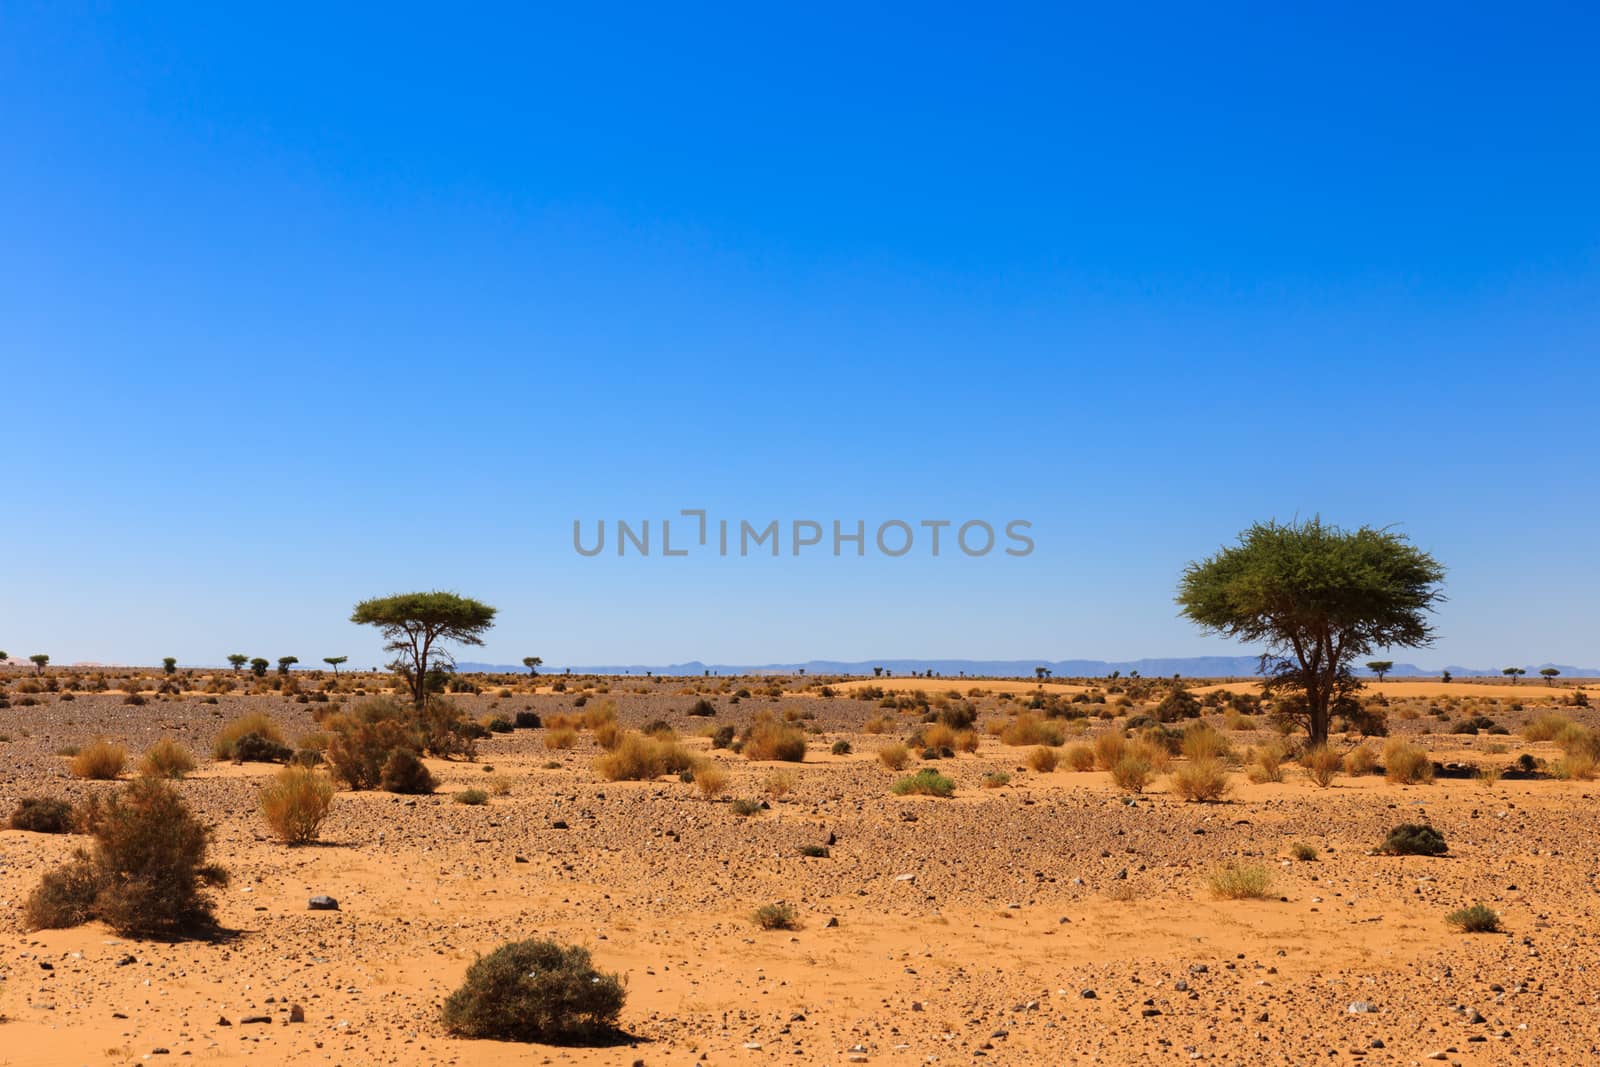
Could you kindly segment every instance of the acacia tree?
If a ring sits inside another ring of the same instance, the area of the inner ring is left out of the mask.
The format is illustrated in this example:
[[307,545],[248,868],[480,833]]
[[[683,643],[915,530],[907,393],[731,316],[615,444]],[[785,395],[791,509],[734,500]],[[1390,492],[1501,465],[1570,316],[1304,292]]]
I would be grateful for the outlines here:
[[1546,667],[1539,671],[1540,675],[1544,677],[1548,686],[1553,684],[1554,679],[1560,675],[1560,670],[1552,667]]
[[284,656],[279,658],[277,662],[279,675],[286,675],[290,672],[291,667],[299,662],[297,657],[293,656]]
[[1036,677],[1040,682],[1052,674],[1051,669],[1045,666],[1035,666]]
[[257,677],[264,677],[267,670],[270,665],[269,661],[261,657],[250,658],[249,664],[253,675]]
[[249,658],[244,654],[232,654],[226,657],[236,674],[249,662]]
[[177,661],[175,657],[164,657],[162,661],[164,674],[170,675],[176,673]]
[[529,669],[530,676],[537,676],[539,667],[543,664],[542,658],[537,656],[523,657],[522,664]]
[[356,605],[350,618],[353,623],[376,626],[386,640],[384,649],[397,655],[392,666],[409,684],[415,706],[420,708],[425,704],[430,663],[452,667],[454,662],[448,650],[441,647],[444,641],[480,647],[483,643],[481,635],[492,627],[496,609],[478,601],[448,592],[433,591],[404,594],[366,600]]
[[1519,677],[1526,674],[1526,670],[1519,667],[1511,666],[1503,669],[1502,674],[1510,678],[1513,685],[1517,684]]
[[1367,661],[1366,667],[1377,676],[1377,680],[1381,683],[1383,681],[1384,675],[1392,669],[1394,665],[1393,661],[1381,660]]
[[331,666],[337,678],[339,672],[339,666],[348,661],[348,656],[335,656],[331,657],[324,657],[323,662]]
[[28,658],[35,666],[36,670],[36,674],[42,674],[44,668],[48,665],[50,658],[49,654],[32,654]]
[[1305,726],[1314,746],[1326,743],[1332,708],[1360,687],[1349,668],[1354,659],[1378,648],[1425,647],[1436,636],[1427,616],[1442,598],[1443,567],[1399,533],[1366,527],[1350,532],[1315,518],[1303,523],[1257,523],[1241,534],[1238,543],[1184,569],[1176,599],[1183,614],[1208,632],[1266,646],[1259,663],[1268,693],[1280,699],[1290,718]]

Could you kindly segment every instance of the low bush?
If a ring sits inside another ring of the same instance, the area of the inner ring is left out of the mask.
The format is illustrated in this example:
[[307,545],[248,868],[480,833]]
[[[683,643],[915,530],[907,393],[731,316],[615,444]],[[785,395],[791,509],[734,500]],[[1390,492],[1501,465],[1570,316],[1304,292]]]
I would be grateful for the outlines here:
[[1310,844],[1297,842],[1291,847],[1291,852],[1295,859],[1304,862],[1311,862],[1316,860],[1318,856],[1318,850]]
[[1447,923],[1465,933],[1494,933],[1500,931],[1500,919],[1495,911],[1483,904],[1479,903],[1451,912],[1446,917]]
[[289,766],[280,770],[260,791],[259,802],[262,813],[274,834],[284,843],[298,845],[318,839],[321,825],[329,812],[335,793],[333,784],[326,774],[303,766]]
[[1059,763],[1059,756],[1056,750],[1047,746],[1041,745],[1029,751],[1026,761],[1027,766],[1035,771],[1046,773],[1054,771]]
[[925,769],[896,781],[892,787],[892,792],[897,795],[927,795],[939,797],[951,797],[955,789],[954,781],[932,769]]
[[998,737],[1003,744],[1014,747],[1046,745],[1051,746],[1060,746],[1064,740],[1060,728],[1056,723],[1047,721],[1030,712],[1022,712],[1001,727]]
[[561,726],[546,730],[543,741],[546,748],[552,750],[561,750],[570,749],[575,746],[578,736],[578,732],[573,726]]
[[409,748],[397,748],[389,753],[383,765],[379,779],[379,787],[386,792],[408,795],[423,795],[432,793],[437,785],[437,781],[416,753]]
[[93,780],[114,780],[121,775],[127,764],[127,754],[123,745],[102,741],[97,741],[78,750],[69,764],[70,771],[76,777]]
[[789,904],[780,902],[760,906],[752,916],[754,923],[763,930],[797,930],[800,924],[796,910]]
[[1126,751],[1128,742],[1120,733],[1109,732],[1098,735],[1093,742],[1096,765],[1100,770],[1109,771],[1121,760]]
[[1080,742],[1067,747],[1064,751],[1064,759],[1068,767],[1075,772],[1083,772],[1092,771],[1096,765],[1096,757],[1093,747],[1086,743]]
[[1427,784],[1434,780],[1434,765],[1425,751],[1398,738],[1393,738],[1384,746],[1383,761],[1385,777],[1388,781],[1403,784]]
[[1570,720],[1564,716],[1554,713],[1546,713],[1530,721],[1522,730],[1522,736],[1530,742],[1547,741],[1553,740],[1562,730],[1572,725]]
[[453,794],[452,799],[454,803],[470,806],[482,806],[489,804],[489,795],[486,790],[479,788],[469,788]]
[[806,738],[803,731],[793,726],[778,722],[764,712],[746,730],[741,738],[741,754],[753,761],[772,760],[799,762],[804,760],[806,749]]
[[220,761],[232,761],[240,759],[235,750],[239,741],[250,734],[280,746],[286,746],[286,740],[280,728],[270,716],[263,712],[251,712],[229,722],[219,732],[213,743],[213,757]]
[[1222,899],[1268,899],[1272,879],[1271,870],[1262,864],[1245,862],[1228,862],[1212,870],[1207,877],[1207,884],[1213,896]]
[[686,714],[692,717],[714,717],[716,713],[715,706],[708,700],[701,698],[696,701],[690,708]]
[[1123,791],[1135,794],[1141,793],[1148,783],[1153,773],[1151,763],[1142,755],[1129,753],[1120,757],[1111,768],[1112,780]]
[[562,1044],[591,1041],[614,1031],[626,995],[620,976],[597,971],[587,950],[576,946],[562,946],[550,941],[529,940],[509,943],[476,960],[468,969],[463,983],[443,1004],[443,1023],[450,1032],[465,1037]]
[[852,748],[851,743],[842,739],[834,742],[830,749],[830,753],[835,756],[843,756],[851,754]]
[[1011,782],[1011,775],[1002,771],[992,771],[984,774],[981,780],[981,787],[987,789],[1001,788]]
[[611,750],[594,761],[594,767],[598,775],[609,782],[626,780],[648,781],[666,774],[692,770],[697,762],[691,752],[675,740],[666,740],[627,730]]
[[1282,744],[1271,742],[1252,748],[1248,751],[1246,775],[1255,783],[1275,783],[1282,782],[1284,777],[1282,766],[1285,754]]
[[516,729],[536,729],[541,727],[541,718],[537,713],[530,711],[519,711],[514,714],[513,724]]
[[904,744],[894,743],[878,749],[877,756],[879,762],[889,769],[897,771],[904,769],[910,761],[910,751]]
[[9,817],[8,824],[12,829],[39,833],[70,833],[74,826],[72,806],[66,801],[55,798],[28,797],[22,799]]
[[1346,774],[1353,776],[1360,776],[1374,773],[1380,764],[1378,753],[1369,745],[1364,743],[1355,747],[1345,754],[1343,761],[1343,769]]
[[1326,788],[1331,785],[1343,765],[1343,759],[1326,745],[1316,745],[1306,750],[1301,756],[1300,762],[1308,777],[1319,787]]
[[732,801],[730,806],[736,815],[747,817],[759,814],[763,809],[761,802],[742,798]]
[[1442,835],[1434,828],[1425,824],[1407,823],[1392,828],[1379,848],[1379,852],[1390,855],[1413,855],[1434,856],[1443,854],[1449,849]]
[[1170,774],[1172,790],[1187,801],[1200,802],[1218,801],[1230,791],[1232,784],[1231,778],[1223,761],[1215,756],[1205,756],[1188,760]]
[[1180,751],[1187,760],[1194,761],[1213,759],[1225,760],[1232,756],[1232,751],[1229,742],[1221,733],[1203,721],[1193,723],[1184,729],[1180,743]]
[[726,791],[730,778],[728,772],[715,764],[708,762],[694,770],[693,781],[700,794],[709,799],[714,799]]

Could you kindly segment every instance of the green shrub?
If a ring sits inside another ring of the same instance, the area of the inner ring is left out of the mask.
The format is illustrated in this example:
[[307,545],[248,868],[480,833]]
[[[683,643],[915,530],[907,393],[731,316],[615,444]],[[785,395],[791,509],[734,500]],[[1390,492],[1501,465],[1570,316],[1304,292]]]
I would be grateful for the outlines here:
[[763,810],[760,802],[748,799],[739,798],[732,801],[730,806],[735,814],[746,817],[757,815]]
[[452,798],[455,803],[471,806],[481,806],[489,803],[489,795],[485,790],[478,788],[470,788],[456,793]]
[[800,925],[796,910],[789,904],[780,902],[761,906],[754,913],[752,918],[756,925],[764,930],[796,930]]
[[842,756],[849,755],[852,751],[852,747],[849,741],[843,740],[838,740],[832,745],[830,750],[832,755],[837,756]]
[[892,787],[892,792],[897,795],[928,795],[940,797],[951,797],[955,789],[954,781],[932,769],[924,769],[900,779]]
[[1500,931],[1500,920],[1496,912],[1485,905],[1479,903],[1451,912],[1446,917],[1447,923],[1466,933],[1494,933]]
[[595,970],[588,951],[578,946],[562,946],[550,941],[528,940],[506,944],[469,966],[463,985],[449,996],[442,1007],[445,1027],[459,1036],[557,1044],[590,1041],[614,1031],[626,994],[620,977]]
[[1391,829],[1379,849],[1382,853],[1392,855],[1416,855],[1433,856],[1445,853],[1448,847],[1442,835],[1431,826],[1424,824],[1402,824]]
[[1318,851],[1315,847],[1305,843],[1297,843],[1292,846],[1291,853],[1298,861],[1307,862],[1315,861],[1318,856]]

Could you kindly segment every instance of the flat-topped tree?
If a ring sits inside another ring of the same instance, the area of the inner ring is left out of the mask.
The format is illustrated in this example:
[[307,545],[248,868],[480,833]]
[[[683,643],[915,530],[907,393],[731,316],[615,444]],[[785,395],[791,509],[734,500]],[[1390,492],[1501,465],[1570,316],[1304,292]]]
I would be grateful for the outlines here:
[[279,675],[287,675],[292,667],[299,662],[297,657],[293,656],[284,656],[279,658],[277,662]]
[[1385,675],[1392,669],[1394,665],[1393,661],[1381,660],[1375,660],[1366,662],[1367,668],[1377,676],[1377,680],[1381,683]]
[[28,658],[35,666],[36,670],[36,674],[42,674],[44,668],[48,665],[50,658],[49,654],[32,654]]
[[264,677],[268,668],[270,665],[269,661],[261,657],[250,658],[249,664],[253,675],[257,677]]
[[335,656],[331,657],[324,657],[323,662],[331,666],[337,678],[339,672],[338,667],[348,661],[348,656]]
[[492,627],[496,609],[478,601],[449,592],[434,591],[403,594],[366,600],[356,605],[351,616],[352,623],[376,626],[386,639],[385,650],[396,654],[394,669],[405,678],[411,689],[414,703],[419,708],[425,704],[430,664],[453,666],[454,660],[443,644],[448,642],[476,646],[483,645],[482,634]]
[[1553,680],[1561,674],[1560,669],[1550,667],[1540,669],[1539,674],[1545,678],[1547,685],[1553,685]]
[[249,657],[244,654],[231,654],[226,657],[236,674],[249,662]]
[[522,664],[529,669],[530,676],[537,676],[539,667],[542,666],[543,661],[541,657],[535,656],[523,657]]
[[162,661],[164,674],[171,675],[176,673],[177,661],[176,657],[164,657]]
[[1257,523],[1240,535],[1239,543],[1185,568],[1177,598],[1181,613],[1211,633],[1266,646],[1260,666],[1268,692],[1277,698],[1290,719],[1306,726],[1313,746],[1326,743],[1332,707],[1360,686],[1349,670],[1356,657],[1380,648],[1416,648],[1431,644],[1435,634],[1427,616],[1442,598],[1443,567],[1397,532],[1366,527],[1350,532],[1314,518],[1301,524]]
[[1526,669],[1513,666],[1502,669],[1502,674],[1510,678],[1513,685],[1517,684],[1519,677],[1526,674]]

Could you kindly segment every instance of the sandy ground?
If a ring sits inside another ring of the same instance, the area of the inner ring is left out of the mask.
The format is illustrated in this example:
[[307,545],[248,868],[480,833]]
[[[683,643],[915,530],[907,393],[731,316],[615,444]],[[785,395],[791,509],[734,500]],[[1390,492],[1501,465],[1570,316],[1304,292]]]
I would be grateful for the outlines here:
[[[101,926],[29,933],[17,908],[42,875],[84,839],[0,831],[0,1064],[116,1064],[188,1056],[201,1061],[315,1064],[948,1063],[1331,1062],[1585,1063],[1600,1055],[1600,845],[1595,782],[1451,779],[1405,787],[1362,776],[1319,790],[1292,768],[1283,784],[1238,783],[1224,804],[1185,804],[1160,781],[1139,798],[1121,795],[1106,774],[1024,770],[1025,752],[985,737],[978,752],[935,763],[958,784],[955,798],[894,797],[874,751],[896,737],[860,733],[876,702],[786,695],[780,706],[816,714],[810,755],[797,767],[713,754],[735,777],[730,797],[761,797],[763,779],[780,766],[795,773],[795,788],[750,819],[676,781],[603,783],[589,766],[598,749],[586,733],[573,751],[547,751],[541,729],[481,741],[478,763],[430,761],[443,783],[436,797],[340,793],[320,845],[291,849],[267,838],[254,793],[274,767],[209,763],[178,787],[216,831],[214,855],[234,876],[217,898],[229,941],[158,943],[121,940]],[[450,1039],[438,1023],[438,1006],[476,954],[513,938],[549,935],[590,946],[599,965],[627,977],[626,1044],[572,1049]],[[312,728],[308,708],[274,696],[171,700],[136,709],[100,694],[0,712],[0,809],[27,795],[84,796],[113,786],[72,780],[56,750],[100,736],[123,738],[134,751],[166,734],[205,752],[218,725],[244,709],[270,709],[291,735]],[[1446,726],[1427,717],[1393,723],[1443,761],[1509,765],[1522,751],[1554,759],[1554,748],[1509,736],[1424,734]],[[649,686],[612,691],[627,725],[665,717],[687,736],[706,720],[685,718],[681,682]],[[1219,862],[1244,857],[1275,871],[1272,900],[1214,901],[1204,877]],[[1444,859],[1371,855],[1390,825],[1426,818],[1453,846]],[[1507,933],[1461,935],[1443,921],[1447,911],[1480,900],[1500,911]],[[571,710],[571,694],[460,698],[472,711]],[[487,767],[512,779],[513,794],[480,808],[451,804],[449,793],[488,778]],[[1482,706],[1513,730],[1564,691],[1517,685],[1522,710]],[[790,901],[804,919],[799,931],[759,931],[749,919],[757,905]],[[738,723],[779,701],[717,697],[718,722]],[[337,896],[339,912],[308,912],[308,896]],[[982,775],[1002,769],[1013,776],[1004,788],[980,789]],[[1314,844],[1317,861],[1291,860],[1293,842]],[[833,838],[827,859],[799,854]],[[827,754],[835,739],[851,741],[851,755]],[[1230,733],[1238,749],[1267,734]],[[290,1004],[304,1007],[304,1023],[286,1022]],[[1595,726],[1587,709],[1562,712]]]

